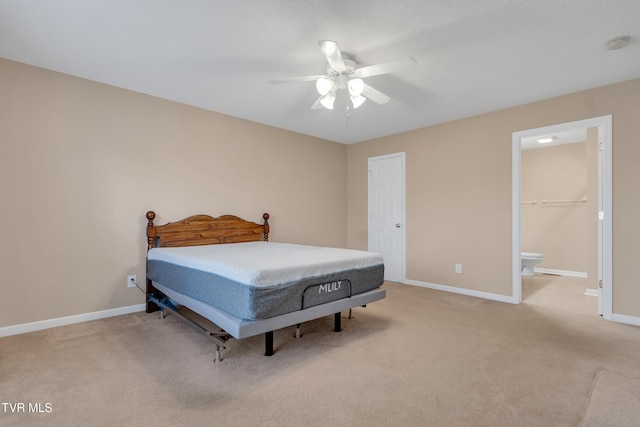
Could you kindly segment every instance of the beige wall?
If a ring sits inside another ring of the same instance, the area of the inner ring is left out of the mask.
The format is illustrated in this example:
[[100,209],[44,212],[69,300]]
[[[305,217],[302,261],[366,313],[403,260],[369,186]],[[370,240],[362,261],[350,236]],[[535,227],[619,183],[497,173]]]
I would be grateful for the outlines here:
[[[521,209],[521,247],[524,252],[535,252],[544,254],[544,260],[535,267],[559,270],[587,273],[589,256],[587,243],[589,232],[597,233],[597,228],[590,231],[587,227],[591,205],[597,204],[597,198],[588,200],[587,157],[586,141],[549,147],[522,150],[521,159],[521,199],[523,203]],[[570,200],[579,201],[584,199],[588,202],[553,203],[553,201]],[[533,201],[537,203],[526,204]]]
[[0,327],[138,304],[145,300],[141,291],[126,288],[126,275],[137,274],[139,284],[145,284],[145,211],[156,210],[159,225],[199,212],[215,216],[229,213],[260,222],[263,211],[271,213],[271,240],[334,246],[346,246],[346,146],[115,88],[0,59],[0,199],[1,203],[0,240],[0,282],[3,286],[0,301]]
[[[2,202],[0,236],[1,327],[143,303],[142,293],[125,287],[125,277],[132,273],[144,278],[144,212],[151,208],[158,213],[158,223],[173,221],[196,212],[214,215],[232,213],[258,221],[263,211],[272,213],[272,240],[367,249],[367,157],[403,151],[407,152],[407,279],[511,296],[511,132],[604,115],[613,114],[614,214],[614,274],[613,313],[640,317],[640,291],[635,267],[640,256],[638,212],[640,208],[640,173],[636,172],[640,159],[640,79],[569,95],[348,146],[325,141],[0,59],[0,198]],[[464,275],[454,274],[454,263],[463,263]]]
[[[493,293],[508,296],[512,294],[511,271],[511,225],[512,132],[607,115],[613,115],[613,313],[640,317],[640,288],[638,284],[637,265],[640,254],[640,222],[637,217],[640,209],[640,174],[637,169],[640,162],[640,79],[629,81],[390,136],[349,146],[347,151],[348,245],[354,248],[367,248],[367,157],[406,151],[407,279]],[[454,274],[454,263],[463,263],[463,275]]]

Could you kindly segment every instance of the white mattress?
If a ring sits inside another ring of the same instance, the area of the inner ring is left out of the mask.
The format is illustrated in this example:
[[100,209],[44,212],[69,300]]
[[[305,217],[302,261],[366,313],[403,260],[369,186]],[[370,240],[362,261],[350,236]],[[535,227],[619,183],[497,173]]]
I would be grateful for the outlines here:
[[219,275],[240,283],[256,286],[268,286],[295,281],[301,277],[316,277],[342,270],[360,269],[382,264],[383,260],[380,254],[364,251],[259,241],[243,243],[166,248],[151,248],[148,253],[148,260],[162,261]]

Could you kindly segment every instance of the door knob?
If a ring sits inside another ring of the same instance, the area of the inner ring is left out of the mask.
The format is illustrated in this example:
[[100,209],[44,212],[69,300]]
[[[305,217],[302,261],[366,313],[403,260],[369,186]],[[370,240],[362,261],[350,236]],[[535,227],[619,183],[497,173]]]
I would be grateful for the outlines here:
[[399,224],[398,222],[395,226],[396,228],[400,228],[401,226],[400,222]]

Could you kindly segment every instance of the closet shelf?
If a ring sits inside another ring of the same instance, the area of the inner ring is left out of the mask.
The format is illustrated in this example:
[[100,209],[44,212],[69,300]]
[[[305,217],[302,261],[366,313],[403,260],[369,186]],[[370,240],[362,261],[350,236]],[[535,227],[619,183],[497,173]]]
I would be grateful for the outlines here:
[[587,203],[587,199],[582,199],[578,200],[542,200],[542,203],[545,204],[554,204],[560,203],[564,204],[571,203]]

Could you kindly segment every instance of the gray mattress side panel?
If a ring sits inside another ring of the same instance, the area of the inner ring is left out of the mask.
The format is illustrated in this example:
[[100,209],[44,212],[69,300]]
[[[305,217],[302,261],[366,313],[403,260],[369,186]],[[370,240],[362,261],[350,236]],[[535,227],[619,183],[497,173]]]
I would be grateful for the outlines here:
[[378,287],[384,283],[384,265],[380,265],[329,274],[320,277],[306,278],[293,283],[262,287],[256,287],[240,283],[211,273],[154,260],[148,260],[147,277],[152,280],[183,294],[216,307],[242,319],[253,320],[269,318],[358,294]]
[[184,267],[161,261],[147,260],[147,278],[163,285],[180,293],[214,306],[243,319],[254,319],[255,315],[249,302],[253,300],[253,289],[223,277],[218,276],[199,270]]

